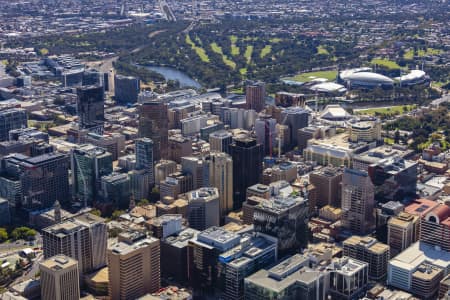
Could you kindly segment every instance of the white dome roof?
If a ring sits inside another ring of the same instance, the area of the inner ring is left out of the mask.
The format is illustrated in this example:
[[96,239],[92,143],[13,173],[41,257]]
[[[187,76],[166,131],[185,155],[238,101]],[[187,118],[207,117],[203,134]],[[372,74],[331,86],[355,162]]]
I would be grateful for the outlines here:
[[372,84],[393,84],[393,80],[390,78],[380,74],[371,72],[358,72],[350,75],[345,79],[349,81],[353,81],[366,82]]
[[346,88],[342,85],[336,83],[330,82],[323,82],[325,83],[320,83],[312,86],[310,89],[314,91],[323,92],[345,92],[346,90]]
[[396,80],[407,81],[412,81],[421,79],[425,77],[426,75],[426,73],[424,71],[420,70],[413,70],[408,74],[404,75],[400,77],[397,77]]

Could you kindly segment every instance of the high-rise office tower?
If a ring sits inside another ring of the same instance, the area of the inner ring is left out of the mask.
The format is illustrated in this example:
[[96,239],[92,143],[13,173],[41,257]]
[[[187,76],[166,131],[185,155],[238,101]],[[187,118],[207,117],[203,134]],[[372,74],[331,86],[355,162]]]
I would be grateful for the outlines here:
[[153,153],[154,145],[152,140],[148,138],[141,138],[135,140],[136,168],[138,170],[146,170],[150,177],[150,183],[153,184],[154,182],[154,164]]
[[262,163],[264,155],[263,145],[257,143],[255,139],[251,137],[237,137],[234,142],[229,147],[233,162],[233,192],[234,196],[233,205],[233,209],[239,209],[246,198],[246,191],[248,187],[258,183],[262,174]]
[[326,167],[324,168],[310,173],[309,178],[310,183],[314,185],[317,189],[317,206],[320,207],[327,205],[330,205],[334,207],[341,207],[341,187],[342,175],[343,173],[341,169],[333,167]]
[[225,130],[220,130],[214,132],[210,134],[209,138],[210,148],[211,151],[215,151],[227,153],[229,154],[229,146],[232,142],[232,134],[229,132]]
[[79,200],[87,205],[91,204],[97,200],[100,191],[101,177],[107,175],[111,174],[113,170],[112,165],[112,155],[102,148],[87,144],[71,150],[72,189],[72,196],[79,199]]
[[104,219],[89,213],[85,213],[46,228],[42,230],[44,258],[48,258],[59,254],[63,254],[77,260],[79,265],[79,271],[83,274],[93,271],[105,266],[106,262],[107,232],[107,227]]
[[206,188],[206,187],[187,193],[188,201],[188,216],[189,226],[197,230],[204,230],[210,227],[215,226],[219,226],[220,211],[219,204],[219,194],[217,188]]
[[193,184],[192,175],[188,173],[178,172],[174,172],[176,173],[169,174],[166,179],[161,181],[159,186],[160,188],[160,198],[162,199],[167,196],[176,199],[180,193],[186,193],[193,190]]
[[343,255],[368,263],[369,267],[368,272],[369,278],[370,278],[376,281],[380,281],[386,277],[387,273],[387,268],[390,257],[390,249],[388,245],[378,242],[375,238],[369,237],[352,236],[343,242]]
[[114,174],[103,176],[101,179],[101,188],[102,198],[99,204],[105,208],[111,208],[128,209],[130,205],[131,193],[131,186],[130,179],[128,174],[118,173],[112,173]]
[[257,112],[259,112],[263,110],[265,106],[265,84],[262,82],[250,82],[246,84],[246,100],[247,108],[255,110]]
[[345,169],[342,182],[342,204],[343,216],[342,223],[343,227],[351,231],[356,234],[365,234],[372,231],[375,226],[374,208],[375,204],[374,197],[374,187],[367,172],[353,169]]
[[290,138],[291,144],[296,146],[298,143],[298,130],[302,128],[307,127],[309,122],[309,112],[301,107],[290,107],[283,110],[281,114],[282,124],[288,126],[290,130]]
[[225,153],[221,152],[211,152],[209,159],[210,160],[209,181],[210,185],[218,189],[219,195],[220,216],[223,218],[233,209],[233,162],[231,156]]
[[164,278],[173,278],[177,282],[188,282],[188,274],[190,266],[188,262],[188,248],[189,240],[195,239],[199,231],[188,227],[178,232],[171,234],[171,235],[161,239],[161,253],[165,253],[161,257],[161,276]]
[[154,170],[153,169],[153,141],[149,138],[141,138],[135,140],[135,145],[136,165],[136,169],[144,169],[150,171]]
[[176,172],[177,168],[177,166],[176,162],[169,160],[160,160],[155,166],[155,185],[159,185],[161,181],[165,180],[168,175]]
[[260,232],[269,235],[278,239],[278,250],[281,257],[287,254],[297,253],[302,247],[306,247],[308,238],[307,227],[307,222],[309,209],[307,200],[300,197],[290,196],[286,197],[282,196],[277,196],[268,200],[262,199],[258,204],[254,206],[254,228],[256,232]]
[[93,69],[88,69],[83,72],[82,82],[82,86],[87,86],[96,85],[100,86],[105,90],[107,90],[107,82],[105,85],[105,73],[103,73],[97,70]]
[[285,92],[277,92],[275,96],[275,103],[277,106],[288,107],[295,106],[299,106],[304,107],[305,105],[305,98],[306,98],[304,94],[297,94]]
[[387,242],[390,247],[391,251],[391,257],[395,256],[407,248],[413,243],[415,243],[418,239],[419,234],[420,220],[419,216],[410,214],[405,212],[401,212],[396,216],[389,218],[387,226],[388,232]]
[[77,261],[64,255],[57,255],[47,259],[39,264],[41,288],[41,299],[64,300],[79,300],[80,298],[79,276],[78,265]]
[[128,173],[130,180],[131,193],[137,202],[143,199],[148,199],[150,192],[151,187],[154,185],[154,180],[150,173],[143,169],[141,170],[133,170]]
[[138,78],[130,76],[116,75],[114,77],[114,81],[115,99],[117,103],[123,104],[134,103],[137,101],[140,88],[140,82]]
[[157,238],[147,237],[143,233],[133,232],[119,235],[119,240],[108,248],[108,260],[109,282],[108,288],[109,290],[109,296],[111,300],[130,299],[136,299],[146,294],[155,292],[160,289],[160,242]]
[[210,168],[209,166],[210,162],[202,157],[188,156],[190,157],[182,157],[181,159],[182,171],[187,173],[192,176],[193,184],[193,189],[198,189],[202,187],[209,186],[209,178],[210,178],[209,174]]
[[33,209],[40,209],[52,207],[57,199],[62,203],[67,203],[69,200],[69,182],[68,177],[69,163],[67,155],[56,153],[50,153],[34,157],[30,157],[19,154],[14,154],[3,158],[2,166],[4,174],[8,174],[12,178],[16,178],[20,183],[22,195],[20,206],[16,204],[16,208]]
[[277,122],[269,115],[260,114],[258,118],[255,122],[255,129],[257,140],[259,144],[263,145],[265,155],[272,154],[273,149],[277,147],[276,141],[277,133],[276,126]]
[[189,156],[192,155],[192,143],[191,139],[183,137],[182,135],[173,135],[169,137],[168,144],[168,153],[167,155],[168,159],[172,160],[178,163],[181,163],[181,158],[185,156]]
[[9,135],[9,131],[15,129],[23,128],[27,127],[27,113],[25,109],[17,108],[13,108],[0,111],[0,141],[4,141],[8,140]]
[[151,139],[154,142],[153,153],[154,162],[166,157],[168,145],[168,116],[167,105],[162,101],[144,101],[139,107],[139,137],[146,137]]
[[201,288],[198,289],[199,293],[207,293],[216,287],[220,274],[219,255],[235,247],[240,244],[241,238],[237,233],[228,231],[220,227],[213,226],[197,234],[195,238],[189,240],[188,254],[189,266],[189,279],[192,286]]
[[221,264],[224,275],[224,292],[221,298],[223,299],[232,300],[244,299],[244,278],[263,268],[272,265],[277,259],[277,239],[260,233],[254,234],[249,234],[247,233],[242,236],[240,244],[229,250],[219,255],[219,263]]
[[85,129],[101,128],[103,126],[104,118],[104,91],[103,87],[99,86],[86,86],[77,88],[77,110],[79,121],[80,128]]

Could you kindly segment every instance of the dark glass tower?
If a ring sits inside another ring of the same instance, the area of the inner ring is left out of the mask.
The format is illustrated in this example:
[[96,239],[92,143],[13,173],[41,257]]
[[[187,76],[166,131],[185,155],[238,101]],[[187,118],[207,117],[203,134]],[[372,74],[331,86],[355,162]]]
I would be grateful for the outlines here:
[[167,156],[168,148],[168,116],[167,105],[161,101],[146,101],[139,106],[139,137],[144,138],[144,137],[149,138],[153,141],[153,158],[155,162]]
[[102,86],[95,85],[93,86],[89,86],[81,87],[77,89],[77,108],[79,119],[80,128],[86,129],[90,129],[96,127],[102,127],[104,120],[104,91]]
[[245,200],[247,188],[259,182],[260,177],[262,173],[262,163],[264,155],[264,150],[262,145],[257,143],[256,139],[246,136],[236,138],[233,143],[229,146],[230,154],[233,160],[233,192],[234,196],[233,203],[233,209],[239,209]]

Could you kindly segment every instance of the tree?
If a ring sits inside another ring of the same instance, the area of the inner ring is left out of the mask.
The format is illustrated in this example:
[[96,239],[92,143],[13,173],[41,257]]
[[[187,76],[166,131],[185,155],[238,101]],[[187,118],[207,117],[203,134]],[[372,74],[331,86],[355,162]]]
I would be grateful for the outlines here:
[[115,210],[112,214],[112,215],[111,219],[113,220],[117,220],[121,215],[125,213],[125,211],[121,210]]
[[3,242],[7,240],[8,238],[8,234],[6,229],[4,228],[0,228],[0,242]]
[[23,226],[24,227],[19,227],[14,229],[11,234],[12,239],[16,240],[21,239],[25,239],[30,240],[28,239],[33,239],[37,233],[34,229],[33,229]]
[[123,230],[117,227],[113,227],[115,228],[112,228],[108,230],[108,234],[109,238],[116,238],[122,231]]
[[397,145],[399,143],[400,139],[400,134],[399,130],[396,130],[394,134],[394,141]]
[[145,199],[141,199],[138,203],[137,205],[140,206],[144,206],[149,204],[150,203],[149,200]]
[[101,215],[101,211],[97,209],[93,209],[89,212],[92,214],[100,217]]

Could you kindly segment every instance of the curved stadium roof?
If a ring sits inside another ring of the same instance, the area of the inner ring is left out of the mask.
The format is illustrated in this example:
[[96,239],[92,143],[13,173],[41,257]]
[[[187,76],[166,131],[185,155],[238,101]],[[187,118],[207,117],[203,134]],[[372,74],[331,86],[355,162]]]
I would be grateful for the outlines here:
[[383,75],[371,72],[357,72],[347,76],[346,80],[352,82],[365,83],[369,85],[391,85],[395,82],[392,79]]

